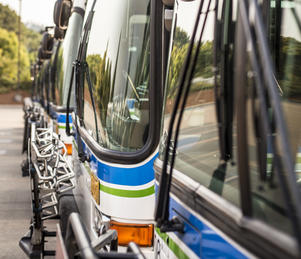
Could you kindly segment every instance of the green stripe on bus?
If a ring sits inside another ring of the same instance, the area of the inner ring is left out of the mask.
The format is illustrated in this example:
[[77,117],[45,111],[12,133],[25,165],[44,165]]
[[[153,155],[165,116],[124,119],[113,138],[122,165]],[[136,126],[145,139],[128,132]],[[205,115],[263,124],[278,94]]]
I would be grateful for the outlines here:
[[[301,157],[298,152],[296,159],[296,162],[294,163],[299,164],[301,163]],[[273,156],[269,156],[271,157],[267,157],[267,162],[268,164],[272,164],[273,160]]]
[[159,229],[160,228],[155,228],[156,231],[159,236],[160,236],[170,249],[178,258],[189,259],[189,256],[180,248],[178,244],[176,244],[174,240],[172,240],[170,236],[165,233],[161,233]]
[[138,190],[128,190],[118,189],[102,185],[101,183],[100,185],[100,190],[106,193],[116,196],[130,198],[136,198],[143,197],[151,195],[155,193],[154,185],[146,189]]
[[[58,128],[62,129],[66,129],[66,126],[64,125],[58,125]],[[72,129],[72,126],[70,126],[70,129]]]
[[[106,193],[116,196],[130,198],[134,198],[145,197],[151,195],[155,193],[155,190],[154,185],[153,185],[148,188],[140,190],[130,190],[118,189],[102,185],[101,183],[100,185],[100,190]],[[84,164],[84,165],[86,169],[90,174],[91,172],[91,170],[89,166],[85,163]],[[77,146],[74,140],[73,141],[74,146],[78,152],[77,147]]]

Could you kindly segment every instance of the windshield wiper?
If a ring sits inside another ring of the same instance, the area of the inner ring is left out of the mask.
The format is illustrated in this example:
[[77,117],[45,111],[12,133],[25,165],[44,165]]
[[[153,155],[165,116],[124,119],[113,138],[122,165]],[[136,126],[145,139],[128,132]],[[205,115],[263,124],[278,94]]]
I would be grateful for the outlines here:
[[[180,78],[179,83],[178,91],[172,112],[169,125],[165,152],[161,178],[160,183],[158,202],[156,207],[155,218],[158,226],[162,232],[171,231],[175,231],[184,232],[184,225],[176,219],[169,220],[169,206],[171,181],[176,152],[178,136],[180,130],[180,126],[190,87],[196,65],[198,55],[200,48],[202,38],[208,15],[208,11],[212,0],[208,1],[207,9],[201,29],[201,31],[196,48],[194,46],[196,34],[200,19],[200,16],[204,1],[200,2],[198,13],[189,45],[186,58]],[[174,148],[172,151],[170,162],[169,173],[167,173],[170,154],[170,149],[172,142],[172,138],[174,139]],[[176,124],[176,130],[173,138],[173,131],[175,122]],[[176,122],[177,112],[180,107],[180,113]],[[183,92],[185,96],[182,96]],[[195,53],[193,54],[194,49]]]
[[96,135],[97,142],[99,143],[99,135],[97,118],[97,114],[95,106],[95,102],[93,92],[93,88],[92,81],[91,81],[89,69],[87,61],[86,63],[85,61],[83,65],[84,67],[84,73],[86,74],[86,78],[88,85],[90,96],[92,104],[94,116],[95,123]]
[[[248,7],[246,1],[239,1],[239,12],[238,21],[241,21],[241,31],[240,32],[245,43],[244,49],[238,49],[239,56],[238,60],[245,63],[247,58],[243,59],[246,54],[246,46],[248,46],[248,52],[251,66],[254,72],[254,76],[256,91],[260,106],[260,123],[262,123],[263,130],[261,134],[265,134],[261,137],[268,138],[273,131],[273,137],[271,140],[271,149],[273,152],[273,169],[277,174],[278,178],[278,182],[281,188],[288,214],[291,220],[297,241],[299,246],[299,250],[301,250],[301,213],[300,192],[298,188],[293,159],[289,144],[289,140],[283,114],[281,102],[279,98],[278,86],[275,84],[274,73],[266,36],[265,29],[260,13],[257,1],[253,0],[247,3],[252,6],[252,17],[248,17]],[[246,85],[246,79],[242,79],[245,81],[241,81],[236,84],[237,90],[244,88],[242,86]],[[248,167],[246,173],[239,167],[240,173],[245,177],[249,178]],[[244,156],[246,165],[248,162],[247,153],[238,152],[238,155]],[[242,73],[239,67],[243,65],[238,63],[237,77]],[[245,192],[245,187],[241,181],[241,192]],[[270,108],[273,112],[270,120],[268,112]],[[267,104],[266,99],[269,99],[269,107]],[[243,98],[245,95],[241,95]],[[262,167],[260,170],[264,170]]]
[[[81,65],[82,65],[81,59],[82,61],[85,56],[85,52],[87,47],[87,42],[92,23],[93,18],[94,14],[94,8],[97,0],[94,0],[86,22],[84,27],[84,31],[79,48],[78,53],[78,58],[73,63],[72,71],[69,88],[68,96],[67,100],[66,123],[66,134],[69,136],[74,135],[70,131],[69,119],[70,107],[70,102],[73,83],[74,76],[75,78],[76,91],[79,89],[81,74],[83,70]],[[81,162],[89,161],[90,159],[85,155],[81,138],[80,130],[78,124],[77,116],[75,116],[75,122],[74,122],[76,129],[77,134],[76,138],[78,149],[78,155]],[[78,105],[78,109],[76,112],[81,114],[83,112],[80,108],[80,101],[79,94],[76,94],[77,99],[75,100]]]
[[[222,19],[225,23],[221,23],[223,33],[222,42],[217,40],[215,48],[216,54],[220,44],[221,44],[221,82],[219,88],[217,82],[217,78],[215,75],[215,105],[219,136],[220,162],[217,168],[213,173],[209,187],[209,189],[219,194],[222,194],[224,183],[227,167],[227,162],[233,158],[232,150],[233,136],[232,138],[233,120],[233,74],[231,70],[233,66],[233,59],[231,55],[230,44],[232,44],[231,30],[232,20],[232,1],[225,1],[226,6],[223,9],[223,15]],[[217,56],[215,56],[215,66],[217,66]],[[220,35],[216,36],[220,38]]]

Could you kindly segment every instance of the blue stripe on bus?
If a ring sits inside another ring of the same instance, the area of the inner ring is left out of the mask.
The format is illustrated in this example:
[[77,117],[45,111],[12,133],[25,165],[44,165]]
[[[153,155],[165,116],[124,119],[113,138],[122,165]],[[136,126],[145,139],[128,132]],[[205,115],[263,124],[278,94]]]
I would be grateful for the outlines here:
[[[66,123],[66,114],[64,113],[59,113],[55,112],[55,110],[50,107],[50,116],[59,123]],[[69,122],[72,123],[72,117],[70,113],[69,116]]]
[[171,197],[170,210],[170,216],[171,218],[175,216],[181,217],[184,221],[185,229],[185,233],[183,234],[175,233],[181,241],[185,243],[191,250],[199,256],[203,258],[248,258],[229,243],[216,232],[198,218],[191,213],[185,209],[173,199]]
[[[198,256],[202,258],[249,258],[227,241],[220,235],[200,219],[193,214],[172,198],[170,198],[170,219],[176,216],[184,223],[184,233],[173,232],[179,239],[183,243]],[[155,186],[156,192],[156,197],[158,194],[158,185]]]
[[115,184],[129,186],[137,186],[146,184],[153,180],[154,180],[154,173],[153,164],[158,154],[155,155],[151,160],[144,164],[136,167],[126,168],[122,167],[122,165],[118,166],[109,165],[102,162],[92,153],[91,153],[90,149],[86,147],[86,144],[82,141],[85,153],[90,156],[91,160],[90,165],[91,170],[97,170],[97,175],[99,179],[103,181],[111,184]]
[[141,166],[133,168],[125,168],[115,167],[109,166],[100,162],[98,162],[98,177],[102,180],[106,182],[120,185],[124,185],[137,186],[149,183],[150,181],[154,180],[154,174],[153,165],[155,157],[152,160]]
[[[57,122],[60,123],[66,123],[66,114],[57,114]],[[69,121],[71,124],[72,120],[72,117],[70,113],[69,117]]]

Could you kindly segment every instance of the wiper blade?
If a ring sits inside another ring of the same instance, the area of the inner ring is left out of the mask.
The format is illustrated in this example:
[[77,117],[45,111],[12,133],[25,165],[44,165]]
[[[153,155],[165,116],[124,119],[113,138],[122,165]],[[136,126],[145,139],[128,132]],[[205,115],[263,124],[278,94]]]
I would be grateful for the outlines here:
[[[248,7],[246,1],[239,1],[239,18],[242,21],[243,33],[248,45],[248,52],[252,68],[255,70],[255,86],[262,109],[260,109],[261,114],[263,115],[261,119],[268,137],[272,132],[267,113],[268,107],[265,103],[267,97],[270,102],[270,106],[273,112],[272,117],[272,122],[275,127],[273,131],[275,137],[271,142],[274,155],[273,164],[274,169],[279,179],[278,183],[282,190],[283,197],[287,207],[287,211],[291,219],[293,227],[300,250],[301,252],[301,214],[300,191],[298,188],[293,159],[289,144],[286,125],[283,114],[281,102],[279,98],[279,93],[274,78],[274,73],[264,25],[260,13],[257,1],[253,0],[248,2],[252,9],[252,20],[248,15]],[[260,69],[264,83],[258,78],[260,74],[254,69]]]
[[231,30],[232,5],[232,1],[226,1],[225,14],[225,23],[226,27],[224,30],[224,35],[222,48],[222,58],[221,63],[222,67],[221,72],[221,87],[220,96],[217,96],[217,100],[219,99],[220,104],[218,113],[220,114],[217,118],[221,119],[218,121],[220,133],[221,160],[226,162],[233,158],[232,149],[232,136],[233,114],[233,94],[234,90],[233,85],[233,74],[231,70],[233,66],[233,59],[231,56],[230,44],[232,43],[229,34]]
[[[260,108],[262,111],[263,107],[259,107],[259,102],[255,100],[257,99],[255,88],[253,88],[252,91],[252,110],[254,126],[254,130],[256,141],[257,154],[257,158],[259,170],[260,180],[264,182],[267,178],[267,154],[268,150],[267,148],[269,139],[272,142],[272,138],[268,139],[270,135],[271,138],[272,136],[267,131],[267,126],[265,125],[269,120],[267,112],[260,112]],[[270,153],[274,151],[272,148],[269,149]],[[261,78],[261,76],[257,75],[257,77]],[[257,70],[259,70],[258,67]],[[261,81],[261,79],[258,80]]]
[[[94,7],[96,3],[96,0],[94,0],[86,22],[84,26],[84,31],[79,48],[78,53],[77,59],[73,63],[72,71],[71,76],[68,95],[67,102],[67,107],[66,130],[66,134],[69,136],[74,135],[70,131],[69,119],[70,107],[70,101],[73,83],[75,77],[75,83],[76,91],[80,90],[79,89],[80,83],[80,78],[82,70],[82,64],[81,60],[85,57],[85,51],[87,47],[87,41],[89,33],[91,27],[94,14]],[[75,116],[75,122],[74,122],[76,129],[77,134],[76,138],[78,147],[78,155],[81,162],[83,162],[87,160],[85,153],[84,153],[79,126],[78,123],[77,116]],[[78,94],[76,94],[76,101],[78,105],[78,110],[77,108],[76,113],[81,115],[82,111]]]
[[[201,27],[201,31],[196,48],[194,46],[197,29],[199,25],[200,15],[204,1],[200,2],[198,14],[195,22],[193,31],[188,49],[187,54],[179,82],[178,92],[172,112],[168,130],[164,159],[160,184],[158,202],[156,207],[155,218],[157,225],[163,230],[166,226],[169,230],[179,231],[176,224],[169,220],[169,197],[173,168],[175,159],[178,137],[182,118],[191,83],[195,68],[202,38],[208,15],[208,11],[212,0],[208,1],[207,10],[203,23]],[[174,136],[174,148],[172,152],[169,171],[168,168],[168,163],[170,155],[169,149],[172,142],[174,125],[176,122],[176,128]],[[180,113],[177,119],[178,108],[180,108]],[[193,49],[196,50],[193,56]],[[183,92],[185,96],[182,96]],[[166,173],[168,169],[169,173]]]
[[88,87],[92,104],[94,116],[95,123],[96,135],[97,142],[99,143],[99,133],[98,129],[97,114],[95,106],[95,102],[93,92],[93,87],[92,82],[90,76],[89,67],[87,62],[84,62],[84,73],[86,74],[86,78],[88,85]]
[[[211,190],[218,194],[222,194],[228,161],[233,158],[232,150],[233,152],[233,139],[232,135],[233,127],[233,74],[231,70],[233,66],[233,59],[231,55],[230,44],[232,43],[230,34],[232,21],[231,19],[232,15],[232,1],[226,1],[222,19],[225,22],[219,25],[222,26],[223,36],[222,40],[217,41],[215,46],[216,50],[216,53],[221,52],[221,82],[219,88],[217,82],[217,76],[215,76],[215,105],[219,136],[220,162],[218,167],[213,173],[209,188]],[[215,58],[215,66],[218,66],[217,55]],[[219,45],[221,45],[221,50],[218,52]]]

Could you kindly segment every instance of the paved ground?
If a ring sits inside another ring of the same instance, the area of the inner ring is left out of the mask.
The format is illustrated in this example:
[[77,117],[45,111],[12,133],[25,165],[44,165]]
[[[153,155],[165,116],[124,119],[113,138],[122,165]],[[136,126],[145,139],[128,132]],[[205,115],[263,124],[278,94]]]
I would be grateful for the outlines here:
[[31,213],[30,212],[31,207],[30,203],[29,182],[28,177],[24,178],[21,175],[20,165],[23,158],[21,151],[23,132],[23,112],[21,106],[8,106],[0,105],[0,258],[25,258],[25,256],[18,245],[19,239],[27,232],[29,225]]
[[[0,105],[0,258],[12,258],[17,259],[26,257],[18,244],[21,237],[28,231],[31,215],[31,207],[29,187],[29,177],[21,177],[21,163],[24,157],[21,153],[23,134],[23,113],[22,106]],[[47,221],[45,225],[49,231],[54,231],[56,228],[56,220]],[[52,237],[46,245],[46,249],[54,249],[55,245],[55,239]],[[50,259],[54,257],[47,257]]]

